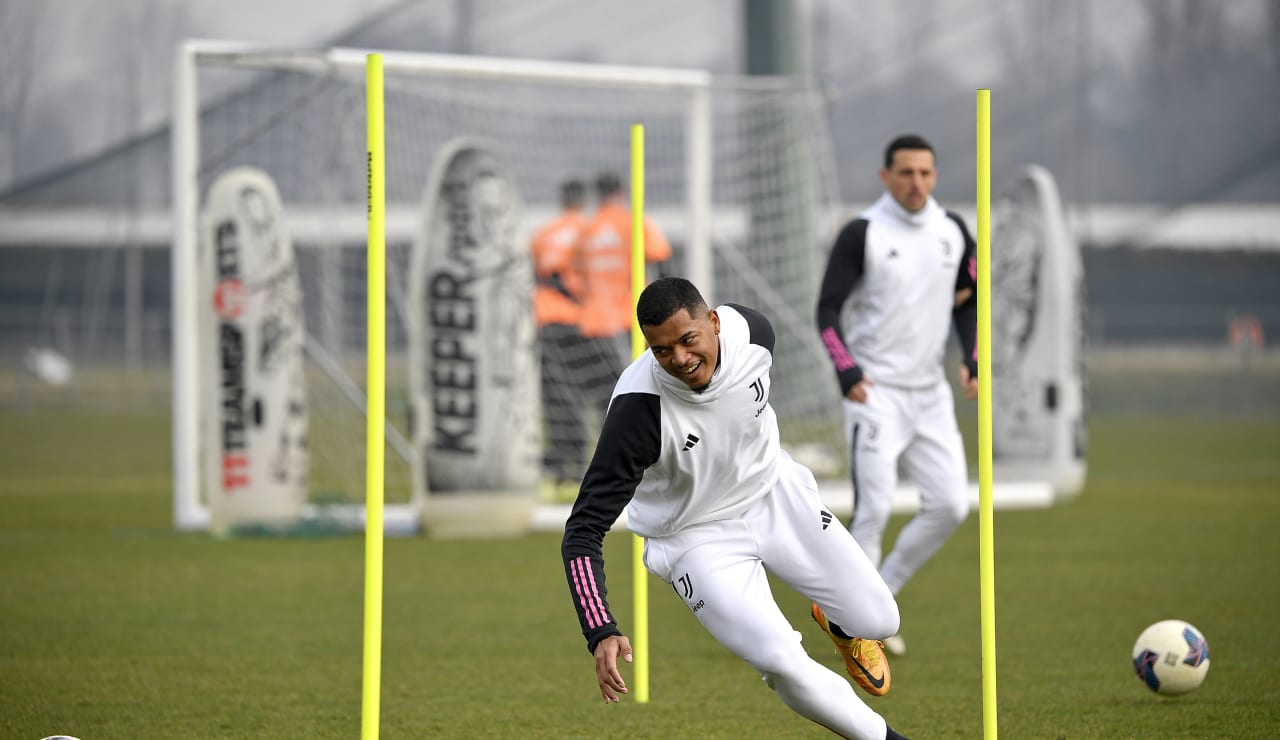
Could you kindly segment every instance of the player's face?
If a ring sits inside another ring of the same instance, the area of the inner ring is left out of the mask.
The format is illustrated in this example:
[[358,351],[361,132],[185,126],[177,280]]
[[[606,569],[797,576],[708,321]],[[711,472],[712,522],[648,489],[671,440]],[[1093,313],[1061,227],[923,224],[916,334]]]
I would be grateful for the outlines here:
[[686,309],[681,309],[663,323],[655,326],[642,326],[642,330],[653,354],[665,371],[677,378],[695,391],[705,388],[709,383],[718,363],[720,321],[714,309],[695,319]]
[[904,208],[911,212],[918,212],[924,207],[936,183],[936,173],[933,153],[926,149],[899,149],[894,154],[891,168],[880,169],[880,176],[886,188],[894,199]]

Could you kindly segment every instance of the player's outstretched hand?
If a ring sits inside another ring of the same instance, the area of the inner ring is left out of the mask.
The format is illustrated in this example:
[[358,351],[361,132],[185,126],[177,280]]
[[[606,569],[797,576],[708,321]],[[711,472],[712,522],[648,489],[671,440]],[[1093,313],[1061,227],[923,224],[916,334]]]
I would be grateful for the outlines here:
[[625,635],[608,636],[597,645],[594,654],[597,679],[605,704],[621,702],[618,694],[625,694],[629,691],[618,669],[617,663],[619,655],[627,664],[633,661],[633,652],[629,640]]
[[858,383],[851,387],[846,395],[846,399],[859,403],[865,403],[868,396],[868,390],[870,386],[874,385],[869,377],[864,374],[862,378]]
[[978,396],[979,390],[978,380],[975,374],[972,377],[967,366],[963,364],[960,367],[960,376],[961,382],[966,398],[970,400],[976,400]]

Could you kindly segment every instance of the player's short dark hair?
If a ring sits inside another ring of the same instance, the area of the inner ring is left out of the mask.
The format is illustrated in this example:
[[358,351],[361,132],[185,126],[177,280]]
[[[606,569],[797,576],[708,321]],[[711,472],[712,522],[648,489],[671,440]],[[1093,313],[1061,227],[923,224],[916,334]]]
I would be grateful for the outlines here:
[[641,294],[637,302],[636,312],[638,323],[642,326],[655,326],[660,325],[682,309],[687,310],[691,317],[698,317],[708,312],[708,306],[697,288],[688,280],[678,277],[663,277],[648,285]]
[[886,170],[892,168],[894,156],[898,150],[926,150],[933,154],[936,160],[936,153],[932,145],[922,136],[915,134],[906,134],[893,139],[886,148],[884,154],[884,166]]
[[583,181],[579,179],[570,179],[562,182],[560,193],[562,208],[580,208],[585,202],[586,187]]
[[618,194],[621,190],[621,182],[617,174],[610,171],[605,171],[598,175],[595,183],[597,195],[600,199],[606,199]]

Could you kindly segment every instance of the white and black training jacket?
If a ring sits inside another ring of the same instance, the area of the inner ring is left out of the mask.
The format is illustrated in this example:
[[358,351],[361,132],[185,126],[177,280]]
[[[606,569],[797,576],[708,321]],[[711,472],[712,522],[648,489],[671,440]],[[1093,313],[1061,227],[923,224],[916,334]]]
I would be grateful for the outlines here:
[[566,525],[562,550],[569,590],[591,653],[604,637],[621,634],[607,605],[602,540],[625,508],[628,529],[646,538],[669,535],[695,524],[732,518],[743,513],[768,493],[778,480],[780,448],[777,420],[768,398],[775,336],[771,324],[759,311],[728,303],[716,309],[720,320],[719,361],[708,387],[697,393],[662,368],[649,350],[625,369],[616,385],[595,452]]
[[[976,245],[958,214],[943,209],[931,196],[921,212],[908,212],[886,192],[868,209],[841,230],[829,256],[817,307],[817,323],[821,339],[836,369],[843,395],[866,375],[875,383],[908,388],[928,387],[945,378],[941,364],[951,324],[955,325],[969,370],[976,378]],[[962,305],[955,306],[955,295],[964,288],[974,291]]]

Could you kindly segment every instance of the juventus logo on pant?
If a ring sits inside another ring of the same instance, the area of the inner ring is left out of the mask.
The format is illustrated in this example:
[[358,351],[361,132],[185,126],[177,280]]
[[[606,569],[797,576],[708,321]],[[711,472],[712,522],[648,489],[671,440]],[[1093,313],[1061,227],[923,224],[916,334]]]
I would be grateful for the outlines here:
[[822,529],[825,530],[828,528],[833,519],[833,514],[825,510],[820,510],[822,525]]
[[693,589],[690,576],[686,573],[680,577],[676,583],[673,583],[673,589],[680,593],[685,600],[691,600],[693,593]]

